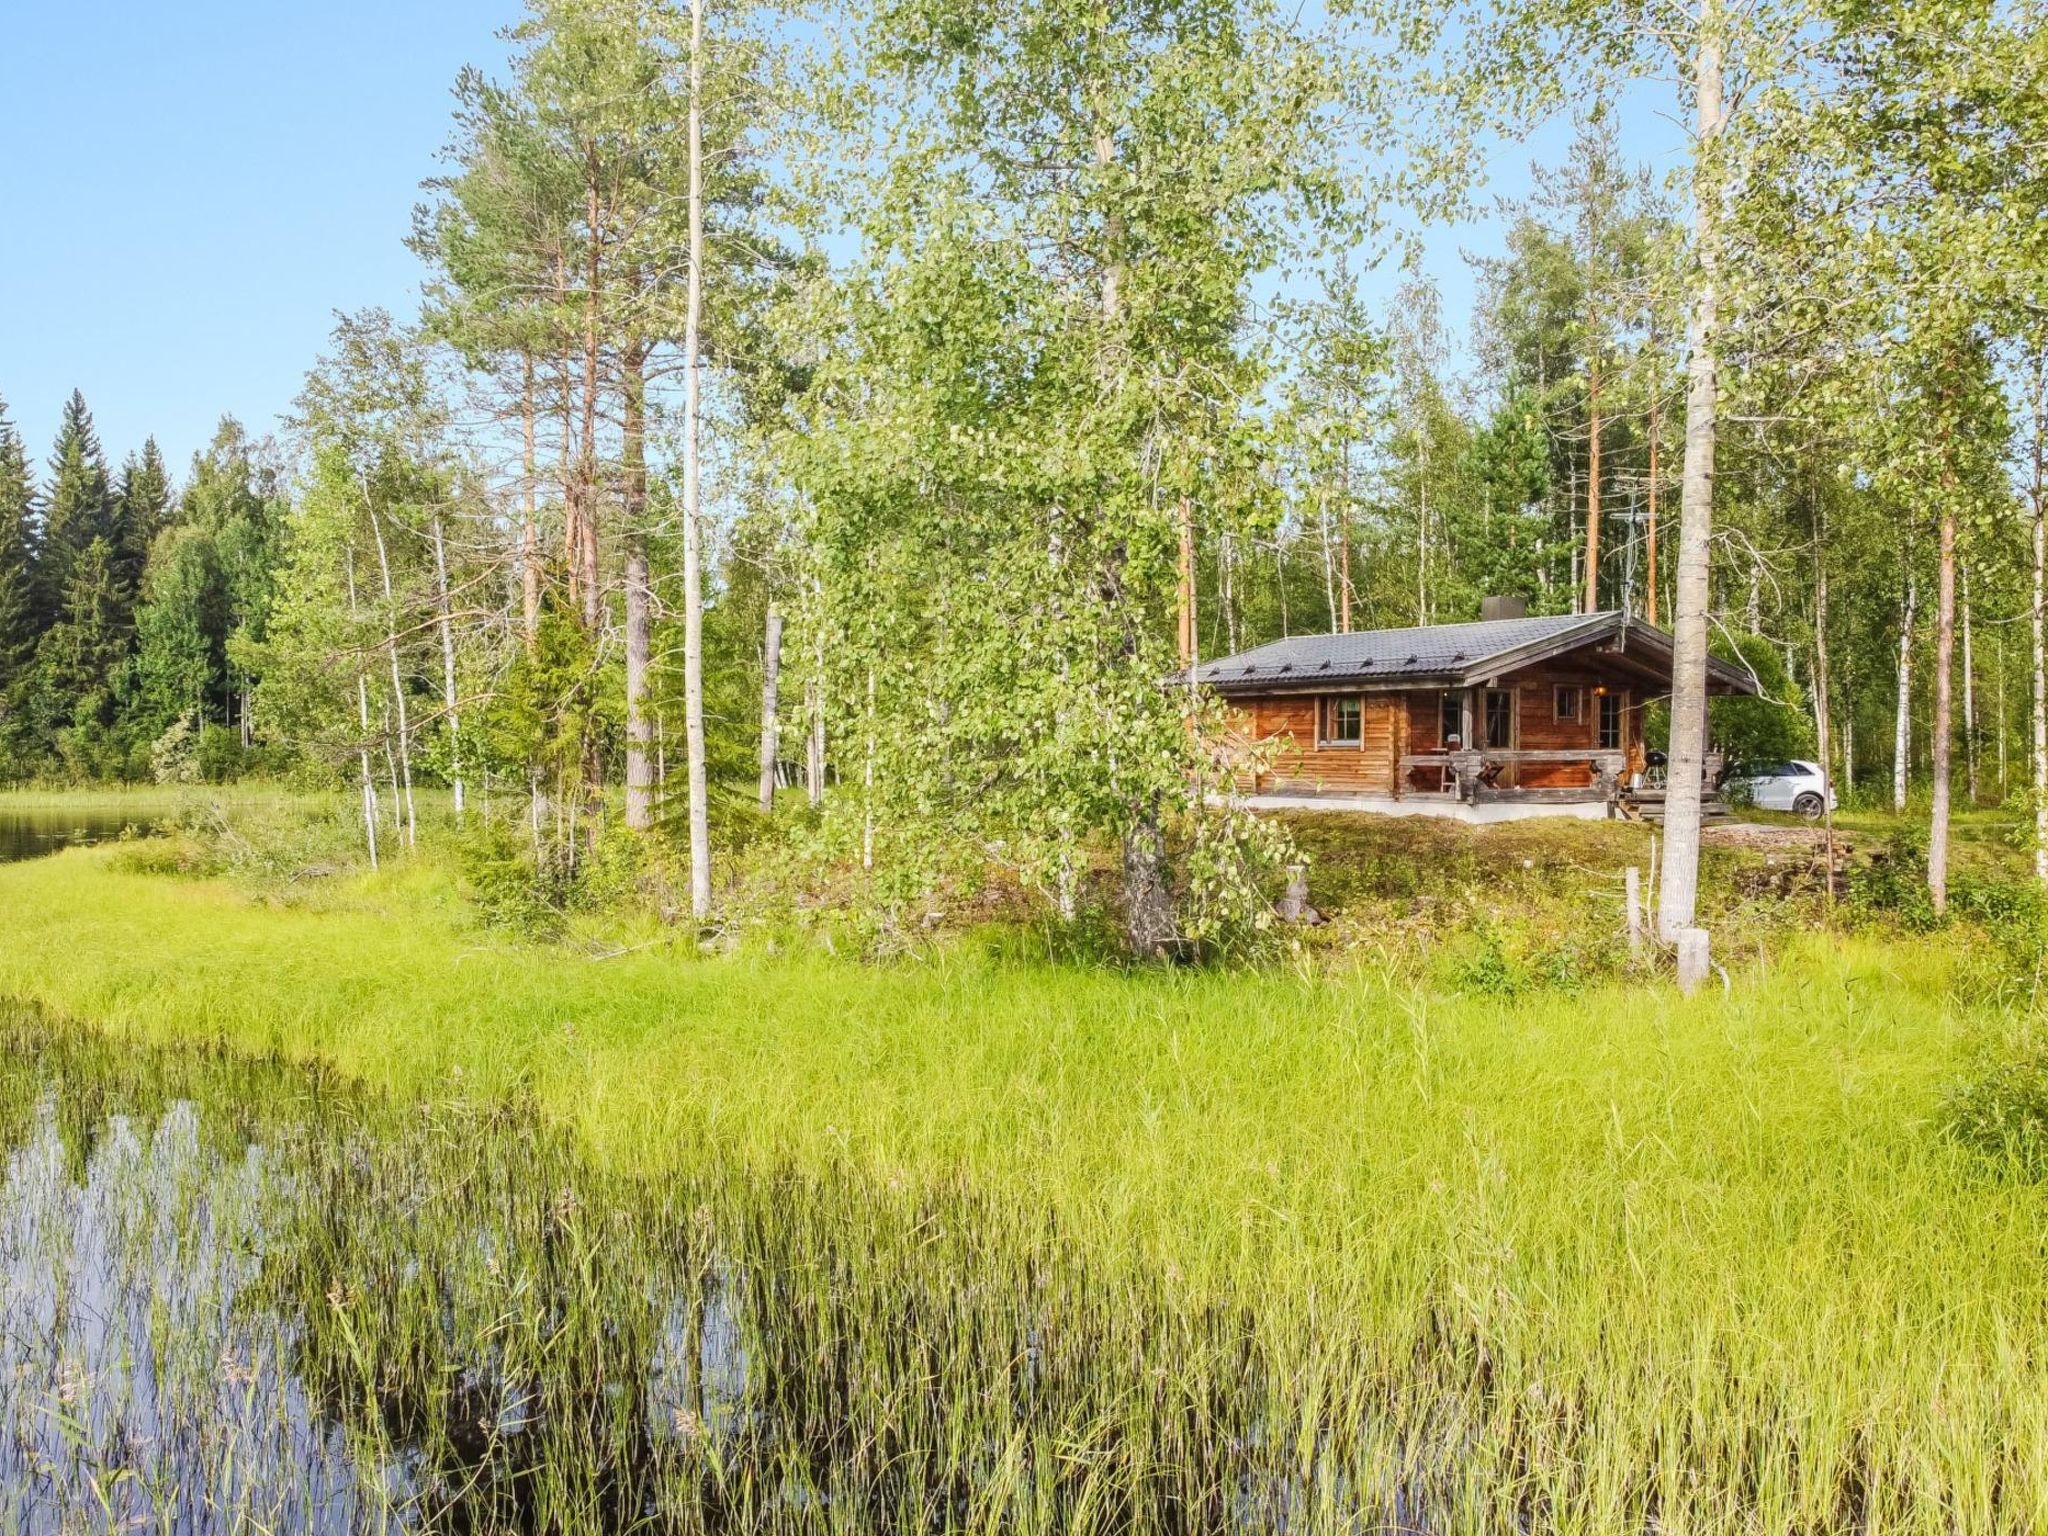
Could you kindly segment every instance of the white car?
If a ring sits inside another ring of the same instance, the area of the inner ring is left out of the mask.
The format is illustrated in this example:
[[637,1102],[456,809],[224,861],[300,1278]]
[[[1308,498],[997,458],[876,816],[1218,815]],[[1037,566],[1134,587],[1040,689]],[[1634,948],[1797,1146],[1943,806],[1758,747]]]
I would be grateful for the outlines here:
[[1745,765],[1729,777],[1726,785],[1759,809],[1791,812],[1814,819],[1836,807],[1836,796],[1819,764],[1805,761],[1772,761]]

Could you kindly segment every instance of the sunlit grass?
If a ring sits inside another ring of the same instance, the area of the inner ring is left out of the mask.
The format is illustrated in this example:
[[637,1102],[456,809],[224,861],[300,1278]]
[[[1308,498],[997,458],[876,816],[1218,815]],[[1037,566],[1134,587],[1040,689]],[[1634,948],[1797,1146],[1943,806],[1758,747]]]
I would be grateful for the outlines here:
[[1736,967],[1731,994],[1684,1003],[1660,985],[1494,1002],[1338,974],[1114,972],[1001,959],[968,945],[925,963],[868,968],[811,952],[703,957],[683,940],[595,961],[567,949],[512,946],[476,927],[451,877],[434,861],[322,882],[298,907],[260,906],[228,886],[128,872],[120,850],[100,849],[0,869],[0,989],[144,1040],[206,1040],[315,1060],[410,1097],[526,1095],[609,1168],[638,1177],[798,1173],[882,1192],[971,1192],[978,1232],[941,1249],[963,1266],[1060,1238],[1098,1275],[1160,1286],[1176,1308],[1241,1305],[1276,1370],[1306,1466],[1338,1437],[1358,1455],[1451,1454],[1463,1509],[1515,1512],[1544,1530],[1671,1530],[2017,1530],[2048,1517],[2048,1274],[2043,1190],[1997,1179],[1930,1131],[1942,1090],[2002,1020],[1944,942],[1802,941],[1764,970]]

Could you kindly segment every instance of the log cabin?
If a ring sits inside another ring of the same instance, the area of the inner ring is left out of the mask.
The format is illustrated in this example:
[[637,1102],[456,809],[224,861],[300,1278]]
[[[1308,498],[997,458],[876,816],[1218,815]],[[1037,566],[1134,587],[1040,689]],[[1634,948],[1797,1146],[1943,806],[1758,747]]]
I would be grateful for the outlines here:
[[[1349,809],[1491,821],[1538,816],[1660,815],[1663,792],[1643,746],[1643,710],[1672,689],[1672,638],[1667,632],[1617,611],[1528,617],[1514,600],[1488,599],[1483,620],[1403,629],[1297,636],[1196,666],[1195,681],[1235,706],[1239,797],[1253,806]],[[1754,695],[1758,685],[1745,669],[1713,657],[1709,662],[1709,694]],[[1710,797],[1719,766],[1710,753],[1706,776]]]

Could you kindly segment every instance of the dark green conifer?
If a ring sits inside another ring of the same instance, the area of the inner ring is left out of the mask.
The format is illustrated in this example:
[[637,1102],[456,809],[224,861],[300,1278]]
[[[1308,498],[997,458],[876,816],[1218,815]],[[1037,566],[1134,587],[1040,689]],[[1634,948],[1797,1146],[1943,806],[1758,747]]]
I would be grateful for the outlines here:
[[45,500],[37,557],[35,588],[43,628],[57,623],[63,616],[75,566],[83,553],[96,539],[106,542],[111,552],[120,538],[106,463],[83,395],[75,390],[67,403],[50,462],[50,479]]
[[147,439],[140,455],[131,454],[124,463],[116,503],[119,534],[115,548],[117,573],[122,589],[133,597],[140,593],[143,574],[154,538],[172,519],[172,489],[168,471],[154,437]]
[[0,400],[0,714],[32,659],[37,636],[36,607],[33,580],[35,520],[34,489],[29,473],[25,447]]

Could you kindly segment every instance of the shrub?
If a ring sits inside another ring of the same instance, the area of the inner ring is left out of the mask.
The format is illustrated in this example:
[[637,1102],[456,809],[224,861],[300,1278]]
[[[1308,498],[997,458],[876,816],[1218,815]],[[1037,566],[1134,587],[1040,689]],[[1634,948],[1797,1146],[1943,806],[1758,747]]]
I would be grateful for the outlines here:
[[1883,847],[1864,864],[1851,869],[1848,881],[1848,905],[1866,915],[1890,917],[1913,932],[1927,932],[1940,925],[1927,886],[1927,844],[1925,828],[1910,823],[1894,830]]
[[194,755],[194,764],[199,778],[213,784],[229,783],[238,780],[244,772],[244,750],[237,732],[217,723],[207,722],[201,726]]
[[1940,1127],[1950,1139],[1999,1164],[2002,1168],[2029,1178],[2048,1177],[2048,1050],[2037,1049],[1999,1063],[1953,1089],[1942,1107]]
[[575,895],[575,882],[563,862],[536,859],[530,842],[512,823],[478,823],[459,843],[460,867],[467,893],[487,923],[539,939],[559,937]]

